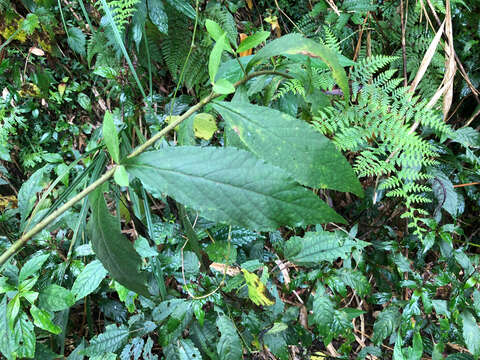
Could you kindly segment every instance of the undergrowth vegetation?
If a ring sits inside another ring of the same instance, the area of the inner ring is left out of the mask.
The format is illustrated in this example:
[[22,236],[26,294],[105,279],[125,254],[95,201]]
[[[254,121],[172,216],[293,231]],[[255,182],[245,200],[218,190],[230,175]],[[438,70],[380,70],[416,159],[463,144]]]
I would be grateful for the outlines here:
[[480,358],[479,212],[480,208],[480,101],[479,4],[458,0],[390,1],[368,0],[237,0],[232,1],[146,0],[0,0],[0,354],[7,359],[278,359],[282,360],[325,359],[463,360]]

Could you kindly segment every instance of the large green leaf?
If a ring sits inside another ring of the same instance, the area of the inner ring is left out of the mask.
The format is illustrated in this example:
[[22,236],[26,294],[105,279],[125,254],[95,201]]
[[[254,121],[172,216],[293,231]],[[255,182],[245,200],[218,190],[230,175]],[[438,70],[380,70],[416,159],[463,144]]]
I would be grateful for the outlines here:
[[129,289],[148,297],[148,292],[145,285],[146,281],[146,274],[140,271],[141,263],[141,259],[131,243],[122,235],[119,220],[110,214],[106,205],[102,190],[98,189],[89,196],[92,212],[91,219],[89,224],[91,235],[92,248],[100,261],[114,279]]
[[90,356],[103,355],[106,353],[120,349],[125,344],[128,339],[129,334],[129,330],[123,325],[118,327],[114,324],[107,326],[105,332],[100,334],[96,336],[90,340],[90,345],[85,351],[86,354]]
[[241,342],[234,325],[230,319],[226,316],[221,316],[217,318],[216,324],[221,334],[220,338],[217,345],[217,352],[221,360],[235,360],[242,359],[242,346]]
[[463,311],[461,314],[463,325],[463,337],[469,351],[477,358],[480,354],[480,329],[475,318],[470,311]]
[[88,295],[96,290],[96,289],[107,274],[107,271],[99,260],[94,260],[87,265],[78,276],[75,280],[71,290],[74,295],[76,300],[78,300]]
[[157,28],[161,33],[168,34],[168,16],[165,10],[164,4],[162,0],[148,0],[148,6],[149,16],[152,22]]
[[395,306],[389,306],[380,313],[374,325],[373,331],[373,336],[372,340],[374,344],[378,345],[386,338],[392,334],[400,324],[401,316],[399,309]]
[[318,265],[321,261],[326,261],[331,263],[339,258],[345,259],[350,256],[354,248],[360,249],[370,244],[362,241],[357,241],[351,238],[347,234],[340,232],[335,232],[319,231],[317,232],[308,232],[302,237],[293,236],[284,244],[284,253],[286,258],[290,261],[298,265]]
[[325,62],[331,70],[334,78],[339,86],[342,90],[344,95],[346,104],[348,105],[350,96],[350,94],[347,77],[344,69],[340,64],[336,53],[322,44],[306,38],[299,34],[290,34],[284,36],[269,43],[259,51],[256,54],[250,61],[246,69],[247,73],[254,66],[273,56],[282,55],[287,55],[302,54],[314,58],[318,58]]
[[297,119],[285,113],[270,108],[243,103],[227,102],[216,102],[213,106],[222,116],[231,128],[235,131],[246,146],[259,157],[286,170],[298,181],[308,186],[319,188],[329,188],[342,191],[349,191],[363,197],[363,190],[351,166],[342,154],[337,150],[332,142],[305,122]]
[[125,162],[128,172],[139,178],[147,189],[155,195],[159,196],[163,193],[171,196],[181,203],[198,210],[205,217],[213,221],[226,223],[259,230],[268,230],[275,229],[282,225],[298,226],[335,221],[344,222],[343,218],[337,214],[315,195],[295,182],[280,169],[258,159],[251,153],[233,148],[176,147],[157,151],[147,152]]

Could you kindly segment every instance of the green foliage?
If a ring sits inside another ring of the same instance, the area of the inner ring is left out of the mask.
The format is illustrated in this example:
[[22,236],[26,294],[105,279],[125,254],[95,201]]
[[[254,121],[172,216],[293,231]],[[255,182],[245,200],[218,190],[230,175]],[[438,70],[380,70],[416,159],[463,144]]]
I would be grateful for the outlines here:
[[[129,20],[136,10],[136,5],[141,0],[107,0],[106,3],[109,8],[112,12],[114,21],[120,32],[123,32]],[[97,0],[96,5],[101,8],[103,7],[101,0]],[[155,8],[157,1],[150,1],[151,5]],[[156,14],[154,18],[158,17]],[[152,12],[156,12],[153,9]],[[102,10],[105,11],[105,9]]]
[[[342,221],[340,217],[324,203],[291,179],[283,171],[258,159],[248,152],[231,148],[220,149],[188,147],[180,147],[145,153],[125,163],[129,173],[140,179],[145,187],[157,198],[162,198],[163,193],[173,196],[176,200],[199,211],[204,216],[212,221],[223,222],[254,229],[274,229],[283,224],[294,226],[309,223],[319,223],[333,220]],[[262,209],[258,209],[256,203],[262,203]],[[240,207],[238,203],[239,198],[244,199]],[[206,192],[197,192],[200,187]],[[264,181],[268,176],[269,182]]]
[[[339,358],[422,359],[473,359],[479,356],[480,281],[477,257],[480,167],[477,102],[466,82],[456,75],[452,110],[443,117],[440,107],[426,106],[444,77],[444,49],[440,45],[415,94],[404,88],[400,1],[344,1],[340,2],[279,0],[274,4],[259,0],[251,10],[248,2],[199,2],[164,0],[108,1],[90,2],[0,1],[0,53],[0,352],[4,358],[135,359],[314,359],[338,352]],[[478,43],[478,5],[451,0],[456,51],[474,87],[479,84],[478,55],[473,50]],[[432,10],[405,0],[406,82],[411,82],[435,32],[426,21],[427,14],[436,29]],[[430,1],[442,21],[447,12],[444,1]],[[280,25],[271,35],[269,20]],[[253,56],[236,57],[249,48]],[[239,44],[238,31],[249,36]]]
[[350,256],[354,248],[360,249],[368,245],[368,243],[353,239],[347,234],[340,232],[326,232],[321,230],[317,232],[308,232],[302,237],[292,237],[285,243],[284,252],[286,258],[292,262],[299,265],[307,266],[317,265],[323,261],[326,261],[331,263],[339,258],[345,259]]
[[[342,191],[350,191],[360,196],[364,193],[350,166],[341,153],[337,152],[328,139],[315,133],[311,127],[284,113],[275,110],[248,104],[238,104],[223,102],[216,102],[214,107],[238,136],[247,148],[259,157],[265,159],[289,172],[296,180],[305,185],[317,188],[330,188]],[[335,173],[329,171],[335,166]],[[302,139],[301,143],[295,139]],[[303,161],[298,161],[299,157]]]
[[145,296],[148,296],[148,291],[145,285],[146,279],[146,275],[140,271],[141,262],[141,258],[135,251],[131,243],[124,239],[121,233],[120,224],[117,218],[109,214],[108,209],[106,206],[102,190],[98,189],[96,192],[90,195],[90,199],[92,210],[92,216],[89,224],[92,238],[92,247],[99,259],[112,276],[123,285]]
[[180,74],[183,68],[184,76],[185,86],[190,89],[204,82],[207,76],[206,66],[208,62],[208,53],[201,41],[196,41],[193,49],[187,62],[186,62],[190,47],[190,43],[193,36],[188,20],[179,16],[174,11],[168,19],[169,36],[162,40],[161,47],[162,56],[169,71],[174,80],[178,82]]
[[416,205],[430,201],[422,194],[432,190],[422,182],[430,178],[425,167],[434,166],[440,154],[435,145],[410,130],[416,123],[434,131],[441,136],[451,136],[451,130],[443,121],[437,112],[426,107],[427,101],[412,96],[408,89],[399,87],[401,80],[393,78],[395,71],[387,70],[372,78],[374,74],[391,62],[394,58],[384,57],[374,57],[371,59],[360,62],[354,69],[351,75],[353,98],[357,103],[349,108],[334,106],[314,117],[317,128],[326,134],[333,133],[337,147],[345,151],[355,151],[359,153],[355,161],[354,169],[360,177],[386,177],[379,186],[379,190],[387,190],[386,196],[402,198],[408,210],[401,216],[412,218],[411,224],[416,234],[420,235],[421,215],[428,215]]

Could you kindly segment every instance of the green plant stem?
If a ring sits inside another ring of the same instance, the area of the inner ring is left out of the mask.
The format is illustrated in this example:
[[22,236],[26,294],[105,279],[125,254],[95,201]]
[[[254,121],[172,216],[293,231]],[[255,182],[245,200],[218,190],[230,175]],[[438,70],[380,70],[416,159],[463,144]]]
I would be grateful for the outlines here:
[[29,239],[42,230],[76,203],[85,197],[113,176],[117,166],[115,165],[98,179],[64,204],[36,225],[8,248],[0,257],[0,267],[14,254],[24,246]]
[[[31,238],[50,224],[57,218],[65,212],[76,203],[84,198],[98,187],[107,181],[113,176],[118,165],[115,165],[99,178],[44,219],[23,235],[8,248],[5,252],[0,255],[0,267],[7,262],[9,258],[22,248]],[[213,92],[192,107],[175,121],[170,124],[134,150],[127,158],[132,158],[143,152],[161,138],[198,110],[211,101],[221,95]],[[234,87],[237,87],[242,84],[255,77],[268,74],[275,75],[279,75],[288,78],[293,78],[291,75],[276,71],[264,70],[251,73],[246,76],[235,84]]]
[[117,45],[120,47],[122,52],[135,80],[140,91],[144,99],[147,97],[145,92],[136,72],[132,62],[130,58],[123,42],[122,37],[117,26],[115,22],[112,14],[106,0],[100,0],[110,25],[111,25]]
[[199,239],[187,215],[185,207],[181,204],[177,202],[177,208],[178,206],[180,220],[187,235],[189,245],[194,252],[197,256],[200,262],[202,271],[206,271],[207,269],[206,265],[204,261],[204,253],[201,248]]

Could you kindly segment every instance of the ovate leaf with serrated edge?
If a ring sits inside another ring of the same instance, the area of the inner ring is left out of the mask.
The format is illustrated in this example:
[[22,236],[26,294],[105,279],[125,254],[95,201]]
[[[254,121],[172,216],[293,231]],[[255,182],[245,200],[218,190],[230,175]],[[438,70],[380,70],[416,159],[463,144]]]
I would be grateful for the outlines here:
[[345,259],[351,255],[353,248],[363,248],[370,243],[352,239],[346,234],[338,232],[317,231],[319,232],[308,232],[302,237],[292,237],[284,244],[284,253],[286,258],[297,265],[317,265],[322,261],[327,261],[331,263],[339,258]]
[[119,349],[127,341],[129,334],[128,328],[122,325],[118,328],[114,325],[108,325],[105,332],[94,337],[90,342],[90,346],[88,346],[85,352],[88,356],[95,356],[102,355],[106,353],[113,352]]
[[42,266],[45,261],[47,260],[50,255],[48,254],[44,254],[36,253],[22,266],[18,279],[18,283],[20,284],[21,283],[30,276],[35,274]]
[[74,295],[76,300],[83,298],[91,293],[96,290],[96,289],[107,274],[107,271],[99,260],[94,260],[87,265],[78,276],[75,280],[71,290]]
[[462,331],[463,333],[463,337],[469,351],[476,357],[480,355],[480,329],[475,318],[470,311],[463,311],[461,314],[463,325]]
[[139,178],[148,190],[160,198],[163,193],[171,196],[181,203],[197,210],[205,217],[213,221],[222,222],[258,230],[273,230],[283,225],[297,226],[344,220],[310,191],[293,181],[281,170],[258,159],[251,153],[233,148],[178,147],[144,153],[124,163],[129,173]]
[[392,334],[400,324],[401,316],[399,309],[395,306],[390,306],[382,311],[379,315],[377,319],[374,324],[374,331],[372,340],[375,345],[379,344],[386,338]]
[[350,92],[347,77],[345,71],[339,63],[338,56],[330,49],[325,46],[310,39],[308,39],[299,34],[289,34],[270,42],[264,47],[252,58],[247,66],[246,71],[248,74],[252,67],[273,56],[282,55],[288,55],[301,54],[315,58],[319,58],[331,69],[333,77],[343,92],[346,104],[348,105],[350,96]]
[[92,247],[95,253],[105,268],[114,279],[129,289],[145,296],[149,294],[145,285],[146,281],[146,274],[140,271],[141,263],[141,259],[131,243],[122,235],[119,220],[110,214],[106,205],[102,190],[97,188],[89,197],[92,213],[89,228],[91,235]]
[[68,29],[68,37],[67,41],[71,49],[75,52],[82,56],[86,56],[86,37],[85,35],[80,28],[76,27],[72,27]]
[[119,143],[117,130],[114,123],[113,116],[109,111],[106,111],[104,117],[102,130],[105,144],[113,160],[117,163],[119,163]]
[[259,306],[270,306],[275,304],[275,301],[272,295],[268,293],[266,286],[262,283],[257,275],[248,271],[244,269],[241,269],[244,275],[245,280],[248,287],[248,293],[250,300]]
[[221,336],[217,344],[217,353],[219,356],[220,360],[242,360],[242,344],[236,330],[234,325],[228,317],[224,316],[221,316],[217,318],[216,324],[221,334]]
[[317,188],[328,188],[341,191],[349,191],[363,197],[363,191],[360,183],[351,166],[342,154],[337,150],[332,142],[305,122],[297,119],[285,113],[269,108],[250,104],[230,102],[217,102],[212,105],[222,116],[227,123],[235,132],[246,146],[259,157],[264,159],[288,171],[296,180],[305,185]]

